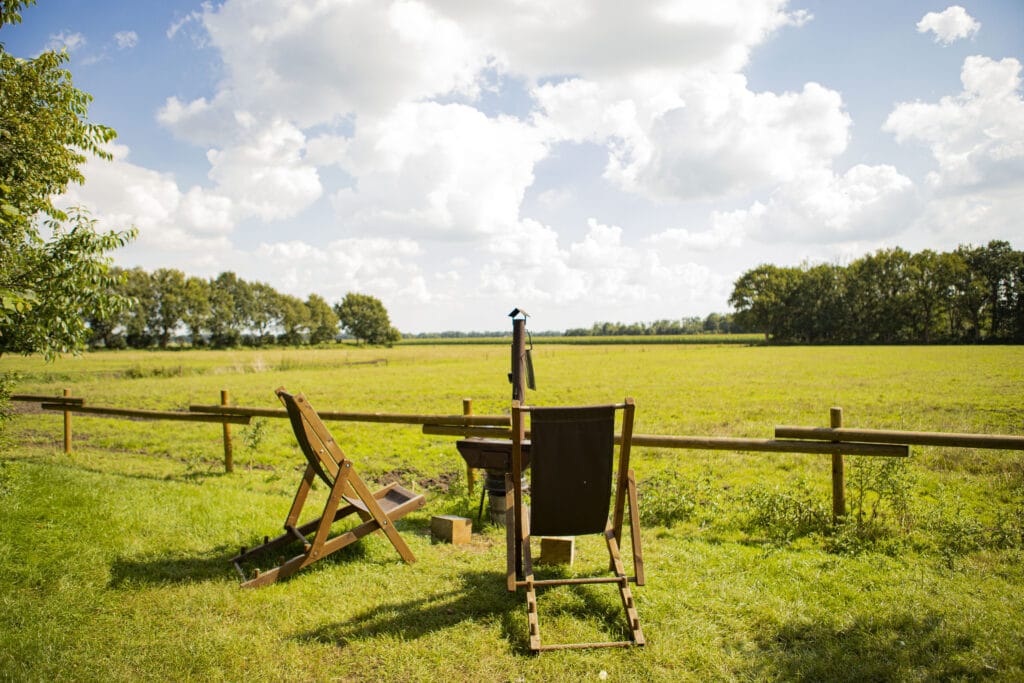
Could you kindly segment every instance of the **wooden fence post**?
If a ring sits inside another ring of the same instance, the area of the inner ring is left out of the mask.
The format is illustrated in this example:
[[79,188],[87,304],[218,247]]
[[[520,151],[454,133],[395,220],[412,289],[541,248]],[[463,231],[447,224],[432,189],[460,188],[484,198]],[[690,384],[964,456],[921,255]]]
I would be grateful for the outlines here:
[[[836,452],[832,457],[832,480],[833,502],[833,524],[839,523],[846,515],[845,490],[845,478],[844,455]],[[841,407],[831,407],[830,412],[830,427],[834,429],[843,428],[843,412]]]
[[[224,457],[224,465],[226,473],[233,473],[233,453],[230,424],[226,422],[222,423],[223,431]],[[221,390],[221,406],[228,406],[229,402],[229,392],[226,390]]]
[[[72,413],[66,409],[63,414],[64,418],[64,454],[71,454],[72,430]],[[71,397],[71,389],[67,388],[63,388],[63,396],[66,398]]]
[[[469,497],[472,497],[474,489],[474,472],[472,467],[467,463],[466,471],[467,475],[467,489]],[[473,414],[472,399],[470,398],[463,398],[463,415],[468,416]]]

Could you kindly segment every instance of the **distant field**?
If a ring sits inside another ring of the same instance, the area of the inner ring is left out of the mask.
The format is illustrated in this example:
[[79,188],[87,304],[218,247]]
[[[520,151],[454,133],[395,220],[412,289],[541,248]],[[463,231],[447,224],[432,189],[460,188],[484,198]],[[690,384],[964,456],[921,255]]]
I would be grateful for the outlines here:
[[[0,672],[13,679],[439,680],[593,680],[603,669],[611,680],[893,680],[1024,677],[1020,593],[1024,585],[1024,452],[915,447],[910,461],[887,465],[849,458],[848,498],[863,518],[836,533],[828,524],[830,460],[820,456],[636,449],[649,585],[635,591],[649,645],[643,649],[525,655],[526,623],[523,600],[503,590],[504,534],[488,526],[465,548],[431,544],[428,525],[431,514],[475,514],[452,438],[424,436],[416,426],[331,424],[341,444],[369,478],[397,475],[428,495],[428,507],[401,523],[419,562],[399,565],[386,543],[372,537],[280,585],[241,592],[225,558],[281,526],[302,462],[284,420],[268,420],[235,429],[235,475],[222,475],[221,426],[74,416],[74,454],[61,454],[61,417],[16,403],[0,465]],[[527,397],[537,405],[637,399],[637,433],[771,437],[774,424],[827,425],[830,406],[842,406],[848,427],[1024,434],[1024,347],[767,347],[742,344],[576,344],[536,337],[533,358],[539,387]],[[66,387],[92,404],[174,410],[218,402],[222,388],[240,405],[275,407],[274,387],[303,392],[320,409],[413,413],[461,413],[463,398],[472,398],[476,414],[507,412],[510,395],[508,338],[494,343],[403,344],[393,348],[93,353],[52,363],[4,356],[0,369],[21,374],[15,391],[58,395]],[[614,594],[595,589],[551,594],[541,623],[569,637],[616,631]],[[597,547],[579,544],[580,565],[600,563]],[[579,624],[571,613],[597,614]]]
[[[745,333],[741,334],[691,334],[669,335],[628,335],[606,336],[547,336],[538,335],[531,338],[534,344],[588,344],[608,345],[631,344],[678,344],[682,345],[705,344],[721,345],[726,344],[758,344],[764,341],[764,335],[759,333]],[[419,338],[404,338],[399,345],[501,344],[510,344],[510,336],[494,336],[492,337]]]

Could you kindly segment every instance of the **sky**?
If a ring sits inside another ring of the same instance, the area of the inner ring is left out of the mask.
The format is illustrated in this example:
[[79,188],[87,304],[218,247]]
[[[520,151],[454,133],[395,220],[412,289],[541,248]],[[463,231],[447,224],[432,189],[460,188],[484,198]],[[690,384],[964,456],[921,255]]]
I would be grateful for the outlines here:
[[43,0],[23,12],[23,24],[0,28],[0,41],[11,54],[28,58],[48,49],[68,49],[75,85],[94,96],[89,119],[117,129],[112,161],[88,160],[85,185],[72,187],[59,203],[86,206],[106,229],[139,228],[137,241],[113,255],[118,266],[177,269],[206,278],[227,270],[302,298],[314,292],[334,303],[351,291],[378,296],[401,332],[503,330],[514,307],[528,311],[533,330],[563,330],[604,321],[633,323],[727,312],[732,283],[755,265],[844,264],[883,247],[943,251],[1000,238],[1024,250],[1024,108],[1020,72],[1024,56],[1024,1],[922,2],[915,0],[632,0],[428,0],[162,0]]

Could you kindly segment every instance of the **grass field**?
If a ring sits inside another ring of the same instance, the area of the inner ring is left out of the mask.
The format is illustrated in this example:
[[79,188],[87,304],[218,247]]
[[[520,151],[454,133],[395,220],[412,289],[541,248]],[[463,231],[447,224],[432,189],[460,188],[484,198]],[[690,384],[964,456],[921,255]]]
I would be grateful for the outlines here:
[[[609,680],[1021,680],[1024,676],[1024,452],[915,447],[909,461],[849,460],[848,496],[855,515],[838,531],[829,526],[830,459],[822,456],[638,449],[633,457],[640,484],[648,585],[634,591],[648,643],[646,648],[527,654],[525,602],[503,588],[504,532],[477,524],[471,545],[432,544],[429,534],[430,515],[475,513],[452,437],[427,437],[414,426],[333,423],[334,433],[367,479],[397,475],[428,496],[428,506],[399,523],[419,562],[403,565],[385,540],[372,536],[286,581],[255,591],[241,591],[227,557],[280,528],[299,477],[301,457],[284,420],[265,420],[234,429],[236,473],[224,475],[220,425],[123,420],[75,415],[73,455],[63,456],[61,417],[18,403],[0,458],[0,680],[596,680],[603,670]],[[1024,347],[750,347],[739,345],[565,345],[547,341],[533,349],[539,389],[528,396],[537,405],[637,399],[637,433],[771,437],[774,424],[827,425],[830,406],[843,406],[846,426],[1024,435]],[[176,410],[218,402],[224,388],[238,405],[273,407],[275,386],[303,392],[320,409],[459,414],[467,397],[479,414],[507,411],[509,348],[496,345],[453,344],[371,349],[96,353],[51,363],[4,356],[0,370],[20,373],[15,391],[58,395],[65,386],[91,404]],[[546,640],[622,638],[616,593],[605,586],[542,594],[541,618]],[[574,572],[601,565],[601,547],[580,540]]]

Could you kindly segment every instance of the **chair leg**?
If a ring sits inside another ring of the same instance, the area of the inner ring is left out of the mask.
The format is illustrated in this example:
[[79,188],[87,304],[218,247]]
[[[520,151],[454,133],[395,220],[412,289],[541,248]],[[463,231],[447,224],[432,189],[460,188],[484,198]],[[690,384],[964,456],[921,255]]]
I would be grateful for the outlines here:
[[526,590],[527,610],[530,650],[536,652],[542,650],[536,589],[534,582],[530,544],[530,540],[527,536],[523,544],[523,558]]
[[507,588],[509,592],[516,592],[517,569],[516,565],[515,540],[514,502],[513,481],[511,474],[506,473],[505,478],[506,483],[505,490],[505,515],[507,562]]
[[347,480],[359,497],[367,507],[370,514],[375,522],[384,533],[400,555],[408,563],[415,562],[415,556],[404,540],[394,527],[393,521],[382,509],[372,493],[358,475],[353,472]]
[[630,521],[631,543],[633,555],[633,568],[637,586],[643,586],[645,582],[644,566],[640,534],[640,524],[636,480],[633,470],[628,470],[628,492]]
[[613,530],[610,523],[605,533],[606,541],[611,560],[615,568],[615,573],[619,580],[617,584],[633,642],[637,645],[645,645],[645,638],[640,625],[639,618],[619,550]]

